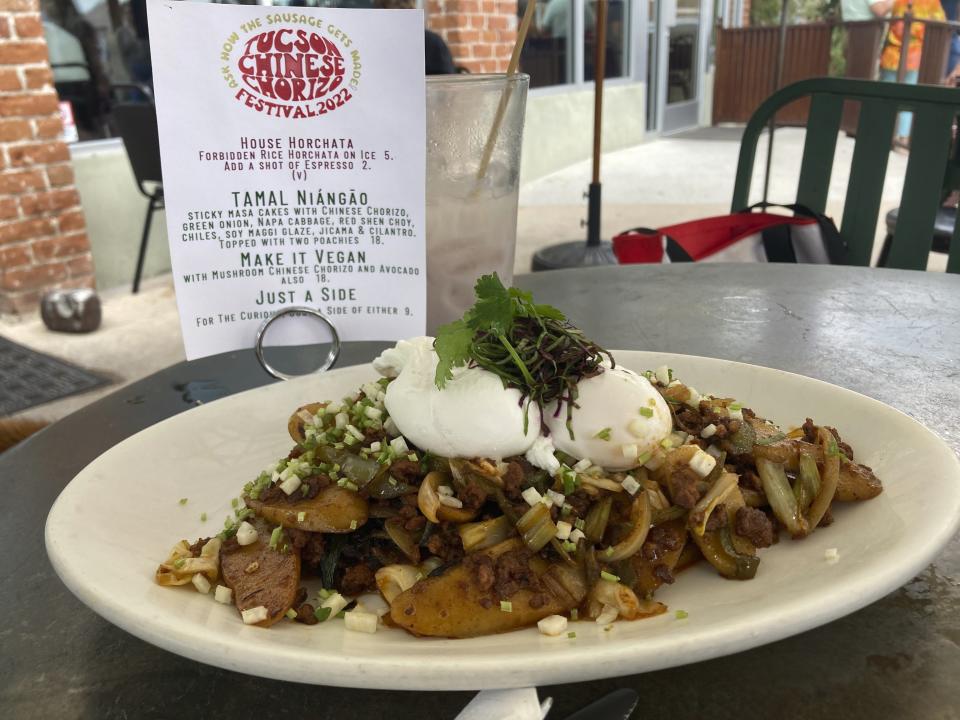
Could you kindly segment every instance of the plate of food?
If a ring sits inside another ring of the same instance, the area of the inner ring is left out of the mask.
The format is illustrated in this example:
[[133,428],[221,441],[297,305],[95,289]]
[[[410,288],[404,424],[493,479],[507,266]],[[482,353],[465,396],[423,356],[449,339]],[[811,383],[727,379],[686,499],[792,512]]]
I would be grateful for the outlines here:
[[953,452],[927,428],[889,406],[851,391],[796,374],[719,359],[602,349],[565,321],[562,313],[487,275],[477,283],[477,302],[460,321],[441,328],[436,338],[402,340],[369,365],[348,367],[244,392],[185,412],[135,434],[97,458],[69,483],[47,516],[46,545],[53,567],[72,593],[107,620],[152,644],[202,662],[263,677],[347,687],[436,690],[503,688],[579,681],[648,671],[730,654],[808,630],[861,608],[903,584],[929,563],[957,529],[960,512],[960,464]]

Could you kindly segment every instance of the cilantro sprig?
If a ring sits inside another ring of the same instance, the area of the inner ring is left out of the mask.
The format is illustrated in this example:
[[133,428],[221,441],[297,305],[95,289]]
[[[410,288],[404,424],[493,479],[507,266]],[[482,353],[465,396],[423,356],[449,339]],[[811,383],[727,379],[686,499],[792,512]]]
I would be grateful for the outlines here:
[[[439,357],[435,381],[441,390],[452,377],[455,367],[478,366],[499,376],[507,387],[515,388],[541,408],[555,401],[567,404],[567,428],[573,438],[570,421],[577,396],[577,383],[582,379],[600,374],[604,370],[601,364],[604,354],[613,362],[609,353],[591,341],[569,323],[561,311],[549,305],[534,303],[531,293],[515,288],[506,288],[495,274],[481,276],[475,286],[476,302],[461,319],[440,327],[433,345]],[[527,417],[525,412],[523,430],[527,430]]]

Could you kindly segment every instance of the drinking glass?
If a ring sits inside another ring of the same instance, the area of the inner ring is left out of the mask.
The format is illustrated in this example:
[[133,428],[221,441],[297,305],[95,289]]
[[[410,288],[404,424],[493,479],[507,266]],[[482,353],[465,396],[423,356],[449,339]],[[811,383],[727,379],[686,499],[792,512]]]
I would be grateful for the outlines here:
[[[439,326],[459,318],[474,302],[473,285],[480,275],[496,272],[507,287],[511,284],[515,254],[521,145],[529,76],[524,74],[502,75],[449,75],[428,77],[426,87],[427,147],[426,172],[427,324],[427,334],[435,334]],[[495,133],[492,148],[487,148],[492,129]]]

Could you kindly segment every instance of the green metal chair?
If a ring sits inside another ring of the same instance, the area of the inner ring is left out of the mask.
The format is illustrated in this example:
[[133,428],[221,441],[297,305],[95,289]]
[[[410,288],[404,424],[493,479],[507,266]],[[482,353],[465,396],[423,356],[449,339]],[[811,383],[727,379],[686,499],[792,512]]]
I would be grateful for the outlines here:
[[[945,193],[960,188],[960,160],[951,150],[953,121],[960,111],[960,89],[844,79],[824,78],[801,81],[781,89],[765,101],[752,116],[743,134],[732,205],[734,213],[747,207],[758,139],[777,111],[795,100],[810,97],[810,108],[796,202],[824,214],[844,101],[861,102],[857,134],[843,214],[839,227],[844,246],[833,259],[834,263],[866,266],[870,264],[892,136],[898,111],[913,111],[911,147],[897,222],[888,257],[886,267],[925,270],[933,239],[935,219]],[[960,223],[955,224],[946,271],[960,274]]]

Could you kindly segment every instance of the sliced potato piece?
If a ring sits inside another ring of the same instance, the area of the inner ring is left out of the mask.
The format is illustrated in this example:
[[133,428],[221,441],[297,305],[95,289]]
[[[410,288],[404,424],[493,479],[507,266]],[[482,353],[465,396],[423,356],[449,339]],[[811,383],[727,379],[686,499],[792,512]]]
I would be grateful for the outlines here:
[[270,549],[269,542],[271,527],[260,520],[256,524],[259,535],[258,540],[250,545],[240,546],[232,542],[221,549],[220,558],[221,575],[226,586],[233,590],[234,602],[238,610],[242,611],[262,606],[267,609],[267,619],[257,624],[262,627],[268,627],[281,619],[294,602],[300,583],[300,551],[289,544],[286,552]]
[[[266,503],[248,498],[244,501],[257,515],[274,524],[312,532],[339,533],[348,533],[364,524],[368,518],[368,502],[355,492],[332,485],[321,490],[315,497],[292,503],[281,502]],[[303,520],[298,520],[299,513],[303,513]]]
[[834,500],[846,502],[867,500],[875,497],[881,493],[883,488],[881,482],[869,468],[852,462],[841,461],[838,484]]
[[304,414],[315,415],[319,409],[326,406],[327,402],[315,402],[300,407],[291,415],[288,424],[288,431],[292,439],[298,444],[302,444],[305,438],[304,431],[305,421]]
[[[504,611],[493,591],[483,591],[475,575],[464,563],[449,570],[441,576],[424,579],[393,599],[390,616],[393,623],[416,635],[458,638],[472,637],[504,632],[532,625],[546,616],[565,612],[576,606],[576,601],[568,595],[562,600],[549,591],[544,591],[547,601],[540,607],[534,608],[529,604],[535,593],[528,590],[519,590],[507,599],[510,603],[510,612]],[[520,539],[512,539],[473,555],[485,554],[494,559],[505,552],[522,548]]]

